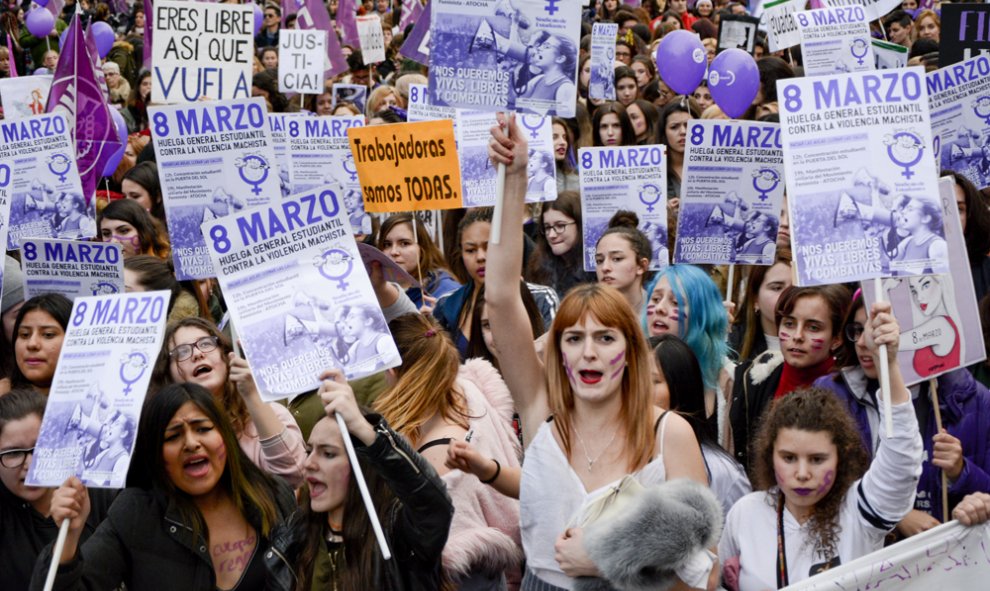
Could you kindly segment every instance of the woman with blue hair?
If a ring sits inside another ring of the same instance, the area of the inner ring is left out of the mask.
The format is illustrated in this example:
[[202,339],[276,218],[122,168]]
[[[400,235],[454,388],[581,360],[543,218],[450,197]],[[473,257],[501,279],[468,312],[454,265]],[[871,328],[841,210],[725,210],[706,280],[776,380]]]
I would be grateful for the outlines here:
[[721,293],[711,278],[702,269],[691,265],[680,264],[666,267],[651,287],[646,313],[646,333],[652,337],[664,334],[674,334],[683,340],[695,354],[701,366],[705,390],[706,427],[710,435],[724,447],[730,439],[728,428],[726,405],[732,389],[733,364],[728,357],[728,315],[722,302]]

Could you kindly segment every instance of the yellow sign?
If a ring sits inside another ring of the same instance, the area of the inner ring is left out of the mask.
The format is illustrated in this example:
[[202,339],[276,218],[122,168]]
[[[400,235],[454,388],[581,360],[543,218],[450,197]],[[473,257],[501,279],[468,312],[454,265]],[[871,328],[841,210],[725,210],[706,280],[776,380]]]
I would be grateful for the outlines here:
[[362,191],[365,211],[373,213],[386,213],[459,208],[463,207],[460,167],[454,139],[453,121],[439,120],[376,126],[352,127],[348,129],[348,136]]

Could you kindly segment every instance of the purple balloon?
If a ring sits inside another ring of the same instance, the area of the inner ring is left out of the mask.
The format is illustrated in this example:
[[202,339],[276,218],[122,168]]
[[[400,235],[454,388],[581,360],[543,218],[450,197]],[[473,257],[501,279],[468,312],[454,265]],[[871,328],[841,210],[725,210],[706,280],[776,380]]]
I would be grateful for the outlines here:
[[254,13],[255,17],[254,22],[254,34],[258,35],[262,29],[264,16],[262,8],[256,3],[254,3]]
[[715,103],[731,118],[737,118],[743,115],[756,97],[760,86],[759,70],[753,57],[742,49],[733,48],[724,51],[716,56],[710,65],[708,79],[708,86]]
[[100,59],[105,58],[112,48],[115,41],[115,34],[111,26],[104,22],[97,22],[92,24],[90,28]]
[[657,49],[655,58],[659,74],[665,83],[678,94],[685,95],[691,94],[703,80],[707,64],[707,53],[700,39],[697,34],[683,30],[676,30],[666,34]]
[[37,8],[27,13],[25,20],[26,27],[32,35],[38,38],[43,38],[53,31],[55,23],[54,17],[46,8]]
[[103,176],[109,177],[113,175],[120,163],[126,150],[129,135],[126,122],[119,110],[111,106],[109,110],[117,128],[118,133],[118,137],[121,143],[119,148],[107,163],[103,171]]
[[49,1],[50,0],[34,0],[35,4],[36,4],[42,7],[46,7],[48,5]]

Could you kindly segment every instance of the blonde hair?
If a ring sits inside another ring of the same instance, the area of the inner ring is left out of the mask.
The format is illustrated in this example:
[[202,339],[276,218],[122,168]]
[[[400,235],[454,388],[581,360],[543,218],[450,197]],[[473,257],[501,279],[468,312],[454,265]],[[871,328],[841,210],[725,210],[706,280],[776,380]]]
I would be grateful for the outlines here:
[[574,408],[574,395],[561,361],[560,341],[565,330],[590,316],[603,325],[620,331],[626,339],[626,368],[622,379],[620,417],[625,443],[624,453],[630,473],[646,465],[652,459],[655,442],[652,426],[652,394],[650,350],[636,317],[626,300],[616,289],[598,284],[585,284],[572,289],[561,303],[551,328],[546,347],[548,403],[562,441],[565,455],[571,456],[571,414]]
[[389,326],[403,362],[398,370],[398,378],[394,384],[378,397],[373,406],[386,419],[393,429],[417,445],[421,436],[420,427],[437,414],[449,422],[467,428],[468,409],[463,394],[455,388],[460,360],[459,353],[448,335],[433,318],[417,313],[409,313],[393,320]]

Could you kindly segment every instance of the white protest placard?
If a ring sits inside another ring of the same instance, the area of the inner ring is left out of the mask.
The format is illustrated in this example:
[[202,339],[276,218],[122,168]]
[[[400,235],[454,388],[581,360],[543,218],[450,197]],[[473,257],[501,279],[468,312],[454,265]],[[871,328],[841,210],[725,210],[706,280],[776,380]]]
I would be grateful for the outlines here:
[[594,23],[592,27],[591,52],[591,72],[589,86],[589,97],[595,99],[615,100],[615,60],[616,38],[618,31],[618,23]]
[[831,8],[839,8],[860,6],[864,8],[868,21],[881,19],[894,10],[900,7],[902,3],[901,0],[820,0],[820,4],[824,7]]
[[884,276],[947,272],[948,266],[943,227],[924,211],[939,210],[936,163],[931,156],[932,139],[924,67],[783,80],[777,82],[796,283],[803,286],[863,280]]
[[283,198],[289,196],[292,192],[291,166],[289,152],[287,124],[287,120],[291,118],[304,117],[304,113],[267,113],[271,135],[275,161],[278,167],[280,191]]
[[875,39],[871,39],[873,50],[876,70],[902,68],[907,66],[908,52],[908,48],[898,44]]
[[515,111],[573,118],[577,93],[578,48],[580,39],[581,3],[555,0],[432,0],[429,86],[434,104],[487,111]]
[[279,35],[278,89],[282,92],[294,92],[302,94],[321,94],[324,90],[324,61],[326,54],[327,32],[316,29],[301,30],[281,29]]
[[843,565],[832,568],[812,577],[784,588],[784,591],[859,591],[896,589],[897,591],[968,590],[981,589],[990,578],[990,523],[966,527],[953,520]]
[[457,109],[453,107],[439,106],[432,104],[429,93],[428,86],[424,84],[409,84],[409,98],[407,106],[407,110],[408,122],[414,122],[432,120],[450,119],[454,121],[455,131],[457,126]]
[[638,217],[638,227],[651,242],[653,251],[649,269],[661,269],[669,264],[666,193],[667,180],[666,145],[636,146],[581,148],[578,154],[583,226],[583,258],[585,271],[595,271],[596,263],[595,257],[597,242],[608,226],[608,222],[617,211],[624,210],[634,212]]
[[779,124],[738,121],[693,120],[689,122],[674,257],[674,263],[750,264],[773,265],[776,252],[776,241],[784,189],[783,155],[780,140]]
[[320,188],[297,194],[273,206],[257,208],[203,224],[203,233],[209,237],[210,254],[232,315],[233,321],[263,399],[274,400],[318,388],[318,376],[325,369],[341,368],[350,380],[400,365],[400,356],[389,332],[355,242],[341,197],[335,188]]
[[95,204],[85,200],[75,157],[76,151],[64,114],[45,114],[9,122],[0,120],[0,177],[9,174],[9,178],[0,178],[0,182],[8,183],[10,200],[8,224],[7,250],[16,250],[24,238],[51,238],[72,239],[89,238],[96,235]]
[[353,116],[293,118],[287,121],[287,136],[293,193],[307,192],[323,186],[336,185],[345,206],[355,234],[371,234],[371,217],[365,213],[361,193],[361,187],[348,140],[347,128],[364,126],[364,116]]
[[761,23],[767,32],[767,41],[770,52],[776,52],[799,44],[801,40],[797,25],[791,16],[804,9],[806,3],[805,0],[774,0],[763,5],[764,10],[761,19]]
[[254,25],[254,8],[249,4],[218,4],[170,0],[155,0],[151,13],[153,35],[152,42],[152,99],[154,103],[189,103],[204,97],[216,100],[226,100],[250,97],[253,63]]
[[24,239],[21,244],[21,261],[24,278],[25,299],[46,293],[58,293],[72,300],[78,297],[114,294],[124,292],[123,259],[121,246],[115,243],[30,239]]
[[862,5],[837,8],[827,8],[798,12],[793,17],[798,26],[801,37],[802,61],[807,76],[814,76],[870,70],[874,69],[869,21]]
[[44,113],[53,77],[52,75],[34,75],[0,79],[0,101],[3,107],[3,121],[13,121]]
[[928,73],[927,82],[936,160],[941,170],[951,170],[965,176],[979,189],[990,186],[990,167],[987,160],[987,147],[990,136],[990,56],[978,55],[963,62]]
[[205,220],[226,216],[242,209],[277,201],[281,196],[273,146],[263,97],[225,101],[148,108],[177,279],[184,280],[211,277],[213,272],[200,227]]
[[376,14],[357,16],[357,25],[363,61],[364,65],[376,64],[386,60],[384,37],[380,17]]
[[142,407],[163,339],[170,296],[168,290],[83,297],[74,300],[70,323],[67,327],[26,483],[32,486],[58,487],[70,476],[77,476],[86,486],[96,488],[124,488]]
[[367,86],[351,84],[336,83],[331,86],[333,109],[343,102],[353,103],[360,112],[364,112],[367,99],[368,90]]
[[[971,320],[980,318],[978,305],[955,195],[955,180],[951,177],[942,177],[939,184],[945,229],[945,238],[950,252],[960,254],[949,258],[950,273],[943,275],[920,275],[905,279],[893,278],[883,280],[885,299],[891,303],[893,312],[900,325],[901,335],[897,361],[905,382],[909,386],[951,371],[977,363],[986,358],[985,344],[980,324]],[[874,301],[873,290],[864,286],[863,293],[868,308]]]

